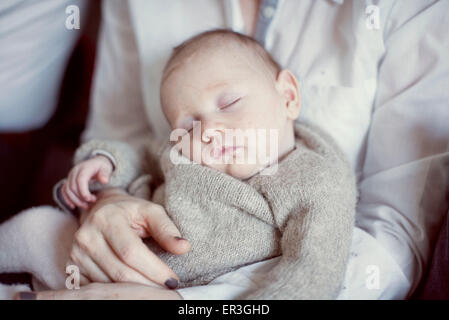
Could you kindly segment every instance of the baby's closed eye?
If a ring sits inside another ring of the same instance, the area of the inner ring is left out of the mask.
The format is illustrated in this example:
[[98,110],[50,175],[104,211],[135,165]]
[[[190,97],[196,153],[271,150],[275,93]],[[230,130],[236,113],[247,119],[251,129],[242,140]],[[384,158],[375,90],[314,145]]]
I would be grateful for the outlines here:
[[233,105],[241,100],[241,97],[237,96],[238,97],[233,96],[235,97],[227,97],[218,101],[218,106],[220,109],[224,109],[229,107],[232,105]]

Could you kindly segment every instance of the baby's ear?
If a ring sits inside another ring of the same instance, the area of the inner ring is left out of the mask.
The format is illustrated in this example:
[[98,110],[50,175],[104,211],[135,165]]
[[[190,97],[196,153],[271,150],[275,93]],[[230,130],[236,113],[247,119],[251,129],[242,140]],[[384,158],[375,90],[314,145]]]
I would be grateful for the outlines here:
[[299,90],[299,85],[297,80],[293,73],[286,69],[283,69],[278,73],[276,81],[276,87],[283,100],[283,104],[287,109],[287,115],[289,119],[294,120],[299,116],[301,105],[301,98]]

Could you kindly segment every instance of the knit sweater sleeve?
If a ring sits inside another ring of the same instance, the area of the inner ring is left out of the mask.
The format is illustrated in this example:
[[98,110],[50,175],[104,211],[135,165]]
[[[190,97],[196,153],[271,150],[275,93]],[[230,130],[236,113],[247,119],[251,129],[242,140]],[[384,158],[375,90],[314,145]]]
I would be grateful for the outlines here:
[[110,187],[118,187],[126,189],[132,181],[142,174],[142,155],[129,145],[126,143],[120,141],[110,140],[91,140],[88,142],[83,144],[76,150],[73,163],[74,162],[75,165],[92,157],[99,154],[105,156],[110,159],[114,168],[108,184],[104,185],[95,182],[90,188],[93,190],[98,190]]
[[[349,255],[355,213],[356,191],[355,179],[348,164],[335,157],[329,157],[307,150],[287,159],[287,163],[279,167],[278,179],[272,178],[264,183],[261,191],[270,203],[276,223],[282,234],[281,243],[282,255],[277,265],[264,276],[257,289],[244,295],[240,299],[334,299],[338,295],[344,276]],[[267,180],[271,177],[260,177]]]
[[342,213],[332,207],[324,208],[315,207],[306,212],[297,212],[291,215],[285,227],[281,241],[282,255],[278,263],[265,277],[259,288],[241,299],[273,299],[278,300],[293,299],[304,300],[327,299],[335,299],[338,295],[345,272],[352,232],[352,224],[349,216],[336,223],[330,218]]

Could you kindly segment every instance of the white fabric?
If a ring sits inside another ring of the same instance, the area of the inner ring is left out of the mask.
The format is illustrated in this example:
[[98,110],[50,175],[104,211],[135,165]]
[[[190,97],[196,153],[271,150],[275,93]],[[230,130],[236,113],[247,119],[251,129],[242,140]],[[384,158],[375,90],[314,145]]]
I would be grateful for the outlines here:
[[[65,267],[69,257],[70,249],[73,243],[73,237],[79,226],[77,219],[71,213],[65,213],[56,208],[49,206],[41,206],[26,209],[0,225],[0,273],[11,273],[26,272],[32,274],[32,286],[34,291],[53,289],[57,290],[64,289],[67,276]],[[31,291],[27,286],[4,286],[0,285],[0,299],[12,299],[18,291]]]
[[[80,35],[80,30],[68,30],[65,26],[65,22],[68,16],[65,10],[68,5],[78,5],[81,15],[86,5],[85,0],[1,0],[0,5],[0,132],[12,132],[36,129],[45,125],[52,115],[57,105],[60,87],[69,57],[76,42]],[[80,21],[82,26],[84,21],[82,15]]]
[[40,282],[50,288],[57,289],[63,288],[66,276],[65,271],[65,265],[69,258],[70,250],[73,243],[73,236],[79,227],[77,219],[69,213],[65,213],[51,206],[39,206],[24,210],[0,225],[0,273],[13,273],[26,272],[32,274]]
[[[303,98],[302,117],[319,124],[335,138],[347,155],[358,175],[360,194],[353,251],[359,252],[361,258],[351,257],[343,298],[404,298],[413,291],[429,259],[437,227],[448,207],[446,196],[447,180],[438,179],[434,187],[431,179],[447,158],[443,153],[449,140],[449,90],[449,28],[449,1],[413,0],[408,1],[367,1],[283,0],[279,5],[267,35],[266,47],[282,65],[292,70],[299,78]],[[160,109],[159,85],[162,69],[173,47],[192,35],[210,28],[225,27],[240,29],[237,1],[209,0],[182,1],[137,0],[131,1],[107,0],[102,8],[104,15],[89,124],[83,138],[115,138],[127,141],[137,146],[145,142],[145,134],[150,130],[164,138],[169,132],[169,127]],[[234,279],[257,277],[252,265],[216,280],[213,285],[180,290],[185,298],[233,298],[239,291],[252,288]],[[363,289],[362,279],[367,279],[366,265],[375,261],[380,269],[381,287],[375,291]],[[377,4],[380,14],[379,29],[368,27],[365,9],[373,2]]]
[[[339,300],[352,299],[401,299],[406,295],[409,287],[408,281],[394,260],[387,251],[377,244],[375,239],[361,229],[356,228],[354,232],[350,257],[346,274],[342,289],[338,297]],[[279,258],[276,258],[243,267],[237,271],[226,274],[212,281],[209,285],[200,287],[180,289],[178,290],[185,300],[198,299],[204,300],[233,299],[237,299],[247,290],[255,290],[261,283],[265,273],[274,267]],[[376,271],[379,274],[378,283],[371,277],[374,276]]]

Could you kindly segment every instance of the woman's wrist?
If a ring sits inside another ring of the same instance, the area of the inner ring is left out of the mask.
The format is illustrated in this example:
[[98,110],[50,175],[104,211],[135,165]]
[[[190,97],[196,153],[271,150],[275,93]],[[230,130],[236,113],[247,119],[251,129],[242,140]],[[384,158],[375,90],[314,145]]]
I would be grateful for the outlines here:
[[83,210],[82,210],[80,218],[80,224],[82,225],[87,217],[98,208],[106,204],[111,200],[118,197],[129,196],[127,192],[122,189],[118,188],[108,188],[97,192],[96,197],[97,195],[97,200],[89,209]]
[[97,197],[99,200],[119,196],[125,196],[129,195],[126,191],[120,188],[119,188],[113,187],[115,188],[107,188],[102,190],[97,193]]

